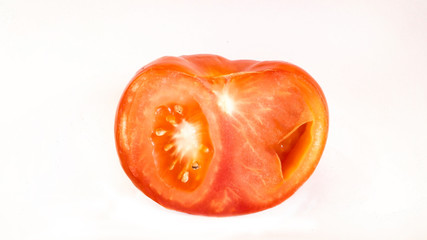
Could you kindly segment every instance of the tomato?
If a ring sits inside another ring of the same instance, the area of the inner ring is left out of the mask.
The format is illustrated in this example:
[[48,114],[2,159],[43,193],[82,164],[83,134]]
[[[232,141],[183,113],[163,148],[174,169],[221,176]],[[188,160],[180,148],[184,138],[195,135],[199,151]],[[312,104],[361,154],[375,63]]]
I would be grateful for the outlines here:
[[292,195],[311,175],[318,163],[325,145],[328,131],[328,111],[325,98],[318,84],[302,69],[286,62],[241,60],[231,61],[216,55],[194,55],[178,57],[162,57],[139,70],[124,92],[118,107],[115,126],[116,145],[123,169],[137,188],[164,207],[192,214],[215,216],[225,216],[247,214],[263,210],[279,204]]

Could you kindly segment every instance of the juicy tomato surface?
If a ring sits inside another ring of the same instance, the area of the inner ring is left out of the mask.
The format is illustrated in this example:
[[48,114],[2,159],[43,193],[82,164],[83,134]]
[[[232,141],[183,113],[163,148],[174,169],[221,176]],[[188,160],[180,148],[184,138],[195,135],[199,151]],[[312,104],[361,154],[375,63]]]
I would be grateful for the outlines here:
[[116,145],[123,169],[135,185],[149,197],[164,207],[192,214],[215,216],[225,216],[247,214],[263,210],[279,204],[292,195],[312,174],[319,161],[325,145],[328,131],[328,110],[325,98],[319,86],[312,77],[299,67],[285,62],[275,61],[230,60],[214,55],[192,55],[179,57],[162,57],[139,70],[122,95],[116,115],[115,131]]

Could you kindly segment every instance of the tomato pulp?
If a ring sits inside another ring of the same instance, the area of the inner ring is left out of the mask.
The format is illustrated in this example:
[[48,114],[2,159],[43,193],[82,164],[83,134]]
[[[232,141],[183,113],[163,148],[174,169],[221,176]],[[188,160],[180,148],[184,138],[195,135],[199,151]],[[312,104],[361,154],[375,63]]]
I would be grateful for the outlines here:
[[191,55],[179,57],[163,57],[142,68],[131,81],[123,94],[118,107],[115,126],[116,145],[123,169],[135,185],[150,198],[165,207],[192,214],[219,216],[239,215],[260,211],[281,203],[295,192],[311,175],[319,161],[325,145],[328,131],[328,110],[325,98],[319,86],[312,77],[299,67],[285,62],[276,61],[228,60],[216,55]]

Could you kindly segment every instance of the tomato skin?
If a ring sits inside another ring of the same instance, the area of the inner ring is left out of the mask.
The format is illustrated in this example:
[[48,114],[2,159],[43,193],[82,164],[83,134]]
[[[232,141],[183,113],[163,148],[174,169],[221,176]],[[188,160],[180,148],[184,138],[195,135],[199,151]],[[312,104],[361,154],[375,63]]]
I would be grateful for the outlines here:
[[[279,204],[292,195],[309,177],[317,166],[326,143],[328,128],[328,110],[326,100],[321,89],[311,76],[299,67],[285,62],[273,61],[260,62],[249,60],[231,61],[215,55],[194,55],[178,57],[163,57],[142,68],[131,81],[122,96],[117,111],[115,128],[116,146],[123,169],[135,185],[149,197],[165,207],[192,214],[215,216],[226,216],[246,214],[263,210]],[[152,148],[149,137],[153,129],[151,113],[162,101],[169,102],[173,99],[181,99],[186,94],[199,104],[208,121],[210,137],[214,146],[214,155],[202,182],[194,191],[184,191],[164,182],[157,171]],[[225,84],[230,87],[234,97],[246,100],[239,105],[241,112],[235,115],[224,113],[215,92]],[[286,153],[286,159],[282,160],[274,149],[283,140],[294,146],[290,153]],[[282,85],[287,94],[281,94]],[[264,113],[265,108],[271,110]],[[292,133],[297,133],[292,139]]]

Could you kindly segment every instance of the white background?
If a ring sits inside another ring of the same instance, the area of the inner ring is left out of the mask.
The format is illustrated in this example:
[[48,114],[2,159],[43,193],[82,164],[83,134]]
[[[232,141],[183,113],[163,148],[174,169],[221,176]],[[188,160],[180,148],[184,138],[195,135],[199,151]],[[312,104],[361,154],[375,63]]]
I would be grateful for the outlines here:
[[[427,77],[427,1],[153,1],[84,1],[44,1],[0,0],[0,162],[0,239],[281,239],[426,239],[427,197]],[[140,67],[164,55],[176,56],[197,53],[213,53],[232,59],[283,60],[299,65],[311,74],[323,88],[330,107],[330,132],[325,152],[315,173],[295,195],[277,207],[256,214],[227,218],[212,218],[189,215],[165,209],[152,201],[134,187],[121,168],[115,149],[113,130],[115,111],[122,92],[130,79]]]

